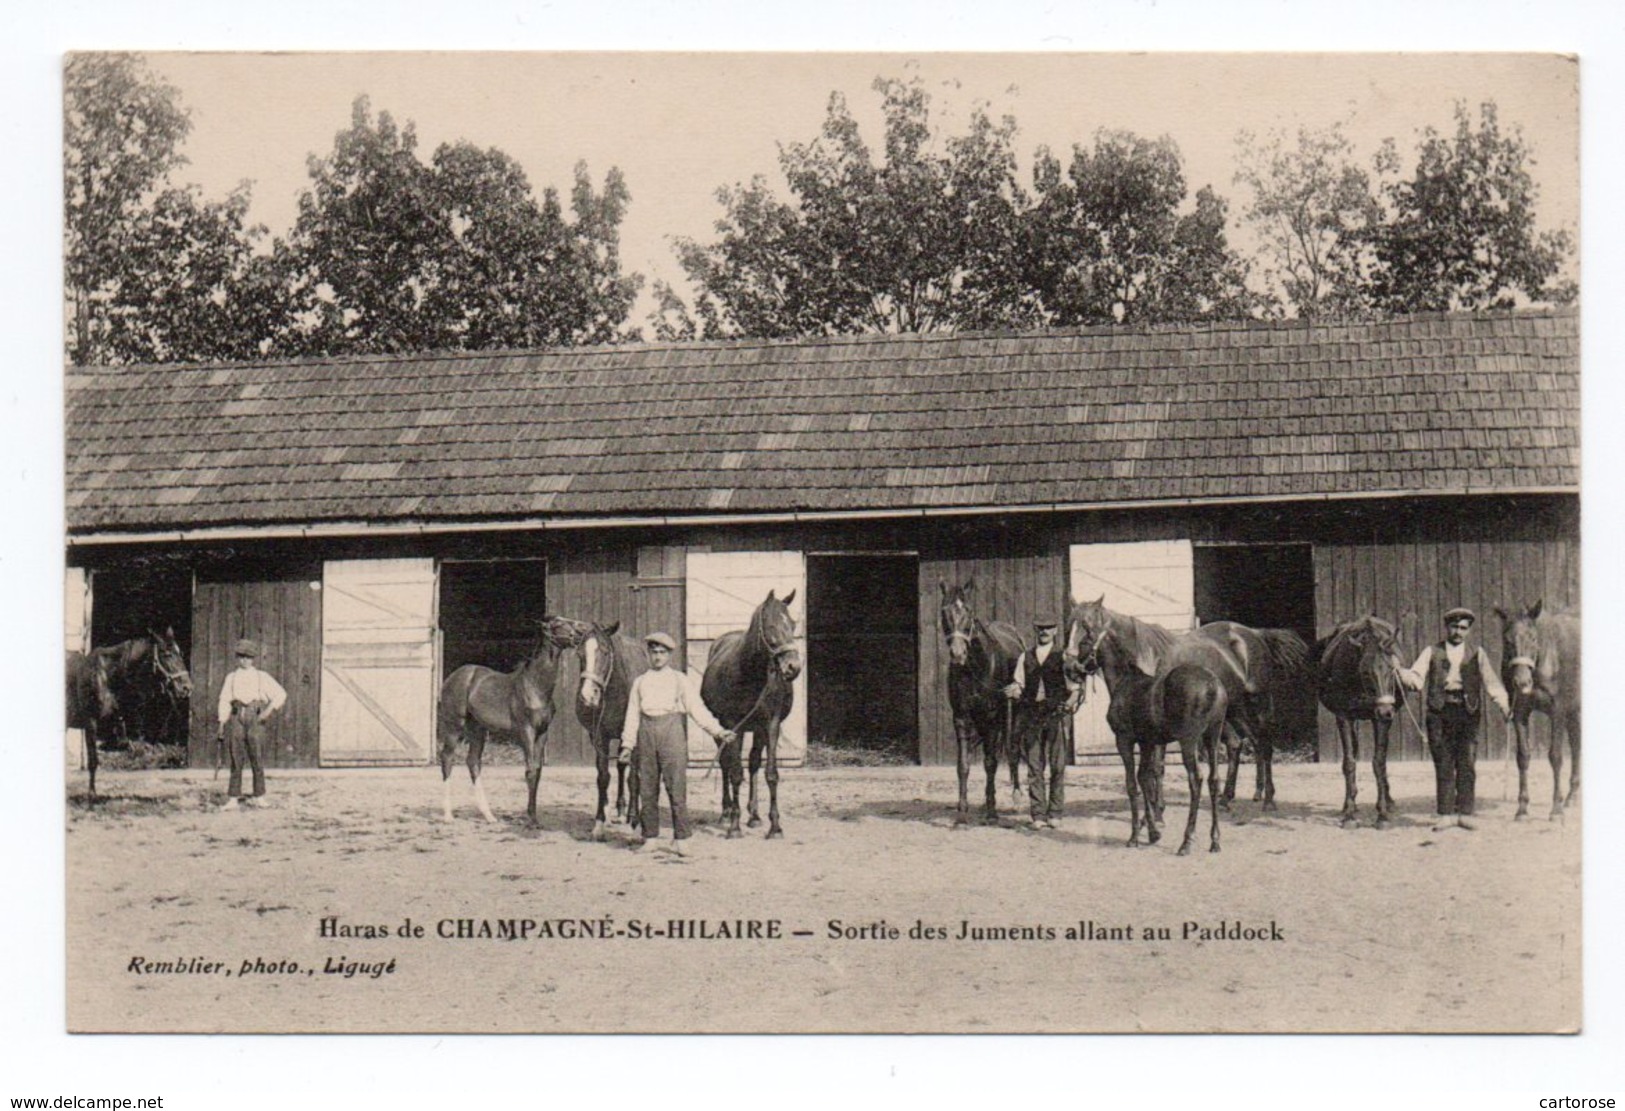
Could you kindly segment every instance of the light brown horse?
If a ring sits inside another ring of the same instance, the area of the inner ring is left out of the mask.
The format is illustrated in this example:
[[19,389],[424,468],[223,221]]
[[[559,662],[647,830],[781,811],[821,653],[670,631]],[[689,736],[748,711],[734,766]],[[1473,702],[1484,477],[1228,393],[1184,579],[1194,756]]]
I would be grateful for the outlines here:
[[[1511,695],[1520,791],[1515,819],[1526,819],[1528,808],[1527,772],[1530,755],[1529,718],[1536,710],[1548,714],[1551,734],[1548,754],[1553,776],[1552,820],[1561,818],[1565,806],[1576,802],[1580,789],[1581,713],[1581,622],[1578,612],[1544,613],[1541,600],[1523,612],[1511,616],[1498,606],[1495,611],[1503,623],[1502,671],[1504,684]],[[1567,735],[1572,757],[1568,794],[1564,797],[1561,787],[1563,734]]]
[[457,746],[466,735],[469,741],[467,759],[477,806],[486,821],[496,822],[480,780],[483,750],[489,730],[512,735],[520,744],[525,754],[528,797],[527,813],[531,826],[537,826],[537,793],[545,755],[545,736],[554,714],[554,699],[563,653],[576,647],[593,627],[588,623],[557,616],[543,617],[543,633],[538,651],[512,673],[505,674],[480,665],[464,665],[451,674],[441,688],[438,710],[440,757],[444,783],[443,818],[452,820],[450,777]]

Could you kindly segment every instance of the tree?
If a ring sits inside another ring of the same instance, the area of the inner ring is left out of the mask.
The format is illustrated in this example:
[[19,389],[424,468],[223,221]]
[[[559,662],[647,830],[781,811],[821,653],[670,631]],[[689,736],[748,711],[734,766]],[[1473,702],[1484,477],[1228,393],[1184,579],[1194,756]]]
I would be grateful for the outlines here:
[[414,125],[398,126],[387,111],[374,116],[364,96],[352,105],[351,127],[337,135],[332,155],[308,160],[313,186],[301,197],[298,219],[282,251],[295,306],[295,324],[279,341],[279,348],[301,354],[334,354],[540,346],[615,340],[642,279],[620,273],[618,230],[630,198],[620,171],[611,169],[601,192],[595,190],[584,164],[577,165],[568,219],[556,191],[547,188],[538,204],[523,169],[504,152],[461,143],[441,145],[427,165],[417,157]]
[[1353,162],[1353,147],[1338,124],[1320,132],[1300,127],[1293,146],[1279,131],[1262,138],[1245,131],[1237,136],[1239,168],[1234,180],[1249,187],[1253,198],[1244,215],[1261,237],[1264,278],[1272,293],[1302,318],[1355,315],[1367,309],[1367,282],[1372,261],[1366,235],[1381,222],[1382,214],[1369,174]]
[[1482,104],[1476,129],[1465,104],[1457,102],[1455,135],[1449,138],[1430,128],[1423,133],[1414,172],[1409,179],[1391,181],[1383,191],[1392,215],[1367,236],[1377,260],[1370,293],[1383,311],[1404,312],[1495,309],[1516,306],[1520,297],[1535,301],[1567,302],[1577,295],[1577,285],[1559,276],[1573,253],[1573,239],[1565,232],[1537,231],[1534,217],[1538,190],[1528,171],[1530,152],[1518,128],[1502,133],[1493,101]]
[[1034,174],[1037,202],[1025,223],[1028,280],[1041,297],[1048,319],[1055,324],[1152,323],[1229,319],[1252,315],[1256,306],[1245,286],[1246,264],[1228,247],[1224,233],[1226,205],[1209,187],[1199,192],[1195,211],[1180,213],[1187,194],[1179,149],[1170,137],[1149,140],[1126,131],[1100,130],[1090,148],[1074,145],[1071,163],[1063,177],[1060,160],[1046,150],[1040,151]]
[[781,201],[763,177],[716,192],[724,211],[711,244],[678,238],[676,255],[696,290],[694,316],[669,286],[661,286],[656,332],[664,337],[738,335],[771,337],[862,332],[896,332],[1021,326],[1039,321],[1039,305],[1022,284],[1016,249],[1026,200],[1015,182],[1014,119],[993,120],[984,105],[974,109],[968,132],[939,141],[932,129],[929,95],[919,82],[877,79],[872,88],[883,97],[885,158],[877,162],[841,94],[832,94],[820,135],[810,143],[783,146],[778,160],[793,199]]
[[69,59],[64,75],[65,294],[69,318],[68,357],[76,365],[246,357],[257,353],[266,328],[265,298],[255,295],[267,264],[254,251],[264,229],[246,224],[250,189],[245,183],[223,202],[205,202],[196,188],[169,186],[169,176],[186,162],[179,150],[192,125],[175,89],[154,76],[138,56],[117,54],[76,54]]

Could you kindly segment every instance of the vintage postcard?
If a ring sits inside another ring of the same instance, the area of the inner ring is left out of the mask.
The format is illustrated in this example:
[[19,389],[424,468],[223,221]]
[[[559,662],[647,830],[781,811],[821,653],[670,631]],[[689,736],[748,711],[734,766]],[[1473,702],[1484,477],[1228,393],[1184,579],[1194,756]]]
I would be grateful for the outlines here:
[[1583,1028],[1580,740],[1579,60],[1555,54],[73,54],[65,59],[66,1028],[77,1033],[1573,1033]]

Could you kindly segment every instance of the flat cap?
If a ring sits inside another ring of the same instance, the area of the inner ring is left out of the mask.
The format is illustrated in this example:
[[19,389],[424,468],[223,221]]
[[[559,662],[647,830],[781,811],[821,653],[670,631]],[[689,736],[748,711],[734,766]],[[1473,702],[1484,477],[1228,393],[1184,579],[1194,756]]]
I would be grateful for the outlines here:
[[644,639],[645,644],[653,646],[659,646],[671,651],[676,650],[676,644],[673,638],[664,632],[655,632],[647,635]]
[[1059,628],[1059,621],[1052,619],[1041,619],[1034,621],[1034,629]]
[[239,656],[256,657],[261,653],[257,642],[251,639],[244,638],[238,641],[235,648],[235,654]]
[[1470,623],[1476,624],[1476,614],[1471,610],[1464,607],[1455,607],[1446,611],[1443,617],[1443,622],[1448,625],[1462,619],[1466,620]]

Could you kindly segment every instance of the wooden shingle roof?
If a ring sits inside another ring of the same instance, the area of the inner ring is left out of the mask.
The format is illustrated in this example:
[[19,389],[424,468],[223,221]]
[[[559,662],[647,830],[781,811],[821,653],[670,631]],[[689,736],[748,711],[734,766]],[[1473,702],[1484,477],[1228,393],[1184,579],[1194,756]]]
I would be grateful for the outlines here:
[[79,370],[67,373],[67,521],[72,534],[220,525],[446,522],[662,513],[737,514],[1329,496],[1456,490],[1579,489],[1579,340],[1577,315],[1563,311],[1425,317],[1352,324],[1276,324],[670,345]]

